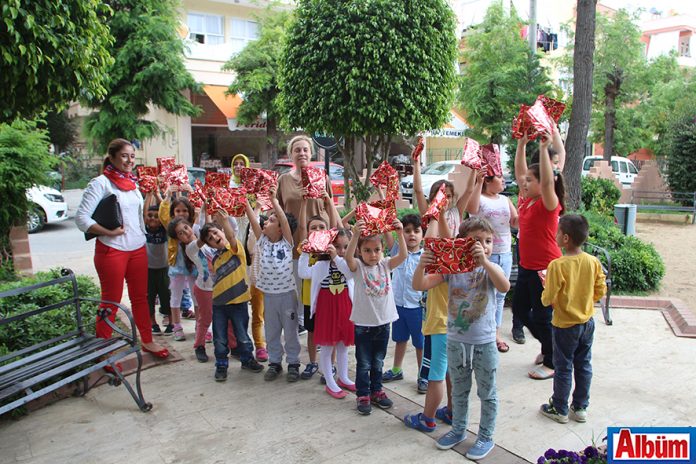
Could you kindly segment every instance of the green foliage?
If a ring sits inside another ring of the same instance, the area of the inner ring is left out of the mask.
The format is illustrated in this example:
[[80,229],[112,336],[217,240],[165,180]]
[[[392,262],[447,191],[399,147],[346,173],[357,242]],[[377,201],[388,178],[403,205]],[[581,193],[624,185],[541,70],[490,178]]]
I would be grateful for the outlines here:
[[696,191],[696,177],[694,173],[696,169],[696,106],[691,109],[691,114],[682,117],[674,122],[668,127],[666,135],[666,148],[668,165],[667,170],[667,180],[672,191],[688,192],[692,192]]
[[281,62],[280,79],[281,90],[280,101],[286,127],[300,127],[309,132],[317,131],[339,136],[348,135],[414,134],[423,130],[437,128],[447,121],[453,98],[456,53],[455,17],[445,0],[300,0],[295,11],[295,19],[289,31]]
[[87,118],[86,127],[89,138],[94,142],[96,151],[105,152],[109,141],[118,137],[134,140],[144,140],[153,138],[165,130],[157,121],[146,120],[142,117],[147,114],[151,105],[177,115],[195,116],[200,112],[184,94],[185,90],[198,91],[198,86],[184,66],[184,44],[176,32],[179,21],[178,4],[177,0],[109,0],[114,16],[105,19],[115,40],[110,50],[115,59],[112,65],[107,67],[108,78],[106,95],[84,95],[86,105],[99,111]]
[[581,178],[582,201],[583,205],[586,210],[591,210],[608,217],[613,217],[614,206],[618,201],[621,195],[621,191],[611,180],[598,178],[594,178],[590,176],[585,176]]
[[[68,306],[30,317],[20,322],[8,324],[0,327],[0,351],[13,352],[64,334],[69,331],[76,329],[74,306]],[[7,298],[0,300],[0,313],[4,317],[22,313],[67,299],[72,296],[72,286],[69,282],[56,286],[45,287],[31,293]],[[60,269],[54,269],[48,272],[39,272],[33,277],[0,284],[0,292],[31,285],[60,277]],[[83,297],[100,298],[100,289],[88,276],[77,276],[79,295]],[[96,314],[98,305],[93,303],[82,303],[81,307],[84,325],[88,332],[92,331],[93,324]]]
[[664,275],[665,271],[663,260],[651,244],[645,243],[635,237],[623,235],[612,219],[600,213],[589,211],[582,211],[590,224],[590,234],[588,242],[606,249],[609,253],[612,263],[613,290],[620,292],[636,292],[653,291],[657,289]]
[[465,49],[462,56],[463,65],[457,101],[464,110],[468,122],[473,128],[466,134],[482,142],[502,143],[510,139],[512,118],[518,113],[520,103],[531,104],[539,94],[548,94],[553,89],[546,69],[540,65],[538,56],[530,51],[526,41],[520,37],[519,26],[522,21],[513,10],[509,16],[505,15],[501,2],[493,2],[487,11],[483,23],[477,26],[465,38]]
[[43,111],[58,108],[85,95],[101,99],[106,93],[105,84],[107,67],[113,62],[108,50],[111,39],[108,28],[100,18],[109,16],[109,7],[99,0],[7,0],[2,2],[0,28],[0,102],[0,122],[10,122],[17,118],[34,118]]
[[4,204],[0,211],[0,237],[7,237],[10,229],[13,225],[21,224],[25,221],[29,205],[26,196],[26,190],[37,184],[47,184],[49,180],[47,174],[56,163],[58,159],[49,154],[48,147],[48,135],[45,130],[37,129],[35,122],[16,120],[10,125],[6,124],[0,124],[0,198]]

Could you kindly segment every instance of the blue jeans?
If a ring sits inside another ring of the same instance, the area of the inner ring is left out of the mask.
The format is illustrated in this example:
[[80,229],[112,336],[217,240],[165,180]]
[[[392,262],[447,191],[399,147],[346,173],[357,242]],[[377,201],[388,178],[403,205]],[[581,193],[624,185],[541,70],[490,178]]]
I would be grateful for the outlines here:
[[[512,266],[512,252],[492,254],[489,260],[494,263],[498,264],[502,269],[507,279],[510,277]],[[496,288],[495,292],[496,306],[496,311],[495,315],[496,321],[496,327],[500,328],[502,324],[503,314],[503,309],[505,300],[506,292],[499,292]]]
[[477,393],[481,403],[481,411],[478,437],[486,442],[493,439],[497,413],[497,404],[496,375],[498,363],[498,351],[495,342],[478,345],[469,344],[448,340],[447,344],[448,366],[452,387],[453,420],[452,430],[459,433],[465,433],[468,424],[469,396],[472,385],[472,372],[476,375]]
[[385,324],[380,326],[370,327],[355,325],[356,382],[357,397],[367,396],[375,392],[382,390],[382,378],[383,362],[386,354],[390,331],[390,324]]
[[213,305],[213,318],[212,316],[214,350],[216,361],[216,366],[228,367],[228,356],[229,352],[227,331],[228,321],[232,322],[233,331],[236,338],[242,364],[249,362],[252,358],[252,343],[248,334],[249,313],[248,312],[248,302],[225,305]]
[[595,327],[594,319],[590,318],[586,323],[564,328],[552,327],[553,346],[553,358],[555,370],[553,385],[553,393],[552,400],[554,408],[562,415],[568,415],[568,402],[574,374],[575,386],[573,393],[572,404],[575,409],[586,409],[589,405],[589,392],[592,378],[591,351]]

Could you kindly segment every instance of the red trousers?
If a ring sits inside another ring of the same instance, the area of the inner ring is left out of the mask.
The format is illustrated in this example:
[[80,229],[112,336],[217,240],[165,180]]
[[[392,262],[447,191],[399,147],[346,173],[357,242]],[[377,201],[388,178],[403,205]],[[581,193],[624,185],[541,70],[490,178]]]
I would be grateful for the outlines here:
[[[127,252],[118,250],[105,245],[101,241],[96,240],[94,263],[99,277],[101,288],[101,299],[120,303],[123,294],[124,280],[126,280],[133,316],[143,344],[152,342],[152,329],[147,298],[148,274],[148,265],[146,247]],[[111,338],[112,330],[106,322],[97,317],[96,330],[97,337],[104,338]],[[102,305],[102,307],[109,307],[113,310],[109,318],[113,323],[117,308],[112,305]]]

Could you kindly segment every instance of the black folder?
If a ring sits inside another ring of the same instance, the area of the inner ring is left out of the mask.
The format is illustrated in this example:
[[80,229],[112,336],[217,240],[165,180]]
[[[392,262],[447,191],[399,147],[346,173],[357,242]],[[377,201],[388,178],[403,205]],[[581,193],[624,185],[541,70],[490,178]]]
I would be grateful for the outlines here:
[[[101,200],[91,217],[100,225],[110,230],[117,229],[123,225],[122,215],[119,203],[116,195],[113,193]],[[85,239],[90,240],[98,236],[97,234],[89,233],[85,232]]]

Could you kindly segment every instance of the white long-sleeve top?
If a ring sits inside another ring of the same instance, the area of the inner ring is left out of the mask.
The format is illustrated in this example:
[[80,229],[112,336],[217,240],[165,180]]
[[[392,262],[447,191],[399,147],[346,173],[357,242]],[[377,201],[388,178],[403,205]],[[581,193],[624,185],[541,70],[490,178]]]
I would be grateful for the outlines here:
[[[316,302],[321,285],[322,280],[328,275],[330,266],[330,261],[326,260],[318,261],[312,266],[309,265],[309,254],[304,252],[299,256],[298,267],[298,277],[305,279],[311,279],[310,294],[310,314],[313,316],[316,310]],[[336,257],[334,261],[337,269],[345,276],[348,287],[349,297],[353,302],[354,288],[353,274],[344,259],[340,257]]]
[[143,214],[143,199],[139,190],[123,191],[114,186],[106,176],[100,175],[90,181],[84,193],[75,217],[76,224],[83,233],[96,223],[91,217],[101,200],[113,193],[117,197],[121,210],[124,225],[125,233],[114,237],[102,235],[97,237],[103,244],[121,251],[132,251],[143,247],[146,242]]

